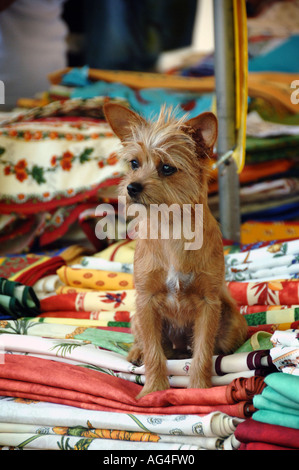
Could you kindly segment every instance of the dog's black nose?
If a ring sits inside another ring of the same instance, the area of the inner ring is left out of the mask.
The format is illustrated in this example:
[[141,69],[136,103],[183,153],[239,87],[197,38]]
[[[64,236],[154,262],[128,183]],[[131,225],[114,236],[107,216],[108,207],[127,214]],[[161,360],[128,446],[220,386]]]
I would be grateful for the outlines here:
[[130,183],[127,187],[128,195],[129,193],[130,197],[135,197],[140,193],[142,192],[143,188],[143,187],[140,183],[136,182],[132,182],[134,183]]

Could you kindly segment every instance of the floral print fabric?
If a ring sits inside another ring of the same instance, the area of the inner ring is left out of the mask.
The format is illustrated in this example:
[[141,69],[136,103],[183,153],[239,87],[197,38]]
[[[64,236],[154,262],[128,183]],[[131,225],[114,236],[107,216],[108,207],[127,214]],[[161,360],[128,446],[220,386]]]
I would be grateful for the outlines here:
[[134,442],[137,442],[136,449],[150,449],[155,450],[168,449],[207,449],[211,450],[220,449],[230,450],[238,446],[234,436],[234,431],[243,419],[231,417],[222,412],[213,412],[204,416],[188,415],[166,415],[128,414],[124,413],[120,414],[102,411],[92,411],[51,403],[5,397],[0,397],[0,446],[13,446],[19,448],[64,449],[85,450],[98,449],[107,450],[112,446],[117,449],[127,442],[129,449],[134,449]]
[[271,348],[271,356],[273,363],[277,368],[278,370],[288,374],[299,376],[299,329],[292,329],[294,330],[279,331],[275,331],[271,338],[271,342],[273,343],[273,348]]
[[286,279],[296,279],[299,275],[299,240],[294,240],[281,243],[278,243],[246,252],[230,254],[225,256],[226,276],[226,281],[246,281],[256,279],[262,281],[266,281]]
[[119,141],[111,131],[110,127],[105,123],[93,120],[71,118],[67,121],[66,119],[52,119],[13,123],[0,129],[0,169],[2,173],[2,182],[0,198],[1,213],[12,213],[12,207],[19,212],[35,212],[34,207],[42,207],[36,203],[44,203],[45,207],[53,207],[61,205],[61,200],[71,201],[76,196],[80,194],[80,200],[86,198],[86,191],[91,191],[108,178],[112,178],[121,174],[121,168],[117,158],[116,152],[119,146]]

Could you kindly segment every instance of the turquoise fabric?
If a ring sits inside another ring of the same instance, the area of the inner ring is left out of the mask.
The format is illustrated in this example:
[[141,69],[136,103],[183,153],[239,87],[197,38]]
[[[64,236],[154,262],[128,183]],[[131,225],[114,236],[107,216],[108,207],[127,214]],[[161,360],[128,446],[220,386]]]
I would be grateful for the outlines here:
[[264,379],[266,386],[260,395],[255,395],[253,399],[253,404],[257,411],[251,416],[254,420],[265,423],[299,429],[299,376],[295,376],[290,374],[278,372],[269,375]]
[[248,67],[250,72],[260,72],[269,71],[291,73],[299,73],[299,35],[294,35],[289,38],[279,46],[272,50],[264,54],[255,57],[249,60],[249,65]]
[[161,88],[148,88],[137,91],[121,83],[115,82],[111,83],[100,80],[90,84],[87,78],[87,70],[84,66],[82,69],[74,69],[67,74],[62,79],[62,84],[75,87],[71,92],[70,98],[74,98],[89,99],[98,96],[106,96],[112,98],[121,98],[127,101],[132,109],[139,114],[143,115],[147,119],[154,118],[160,111],[162,105],[164,104],[168,107],[172,106],[176,111],[176,116],[179,118],[188,113],[188,117],[192,118],[203,112],[212,110],[213,93],[201,94],[189,92],[182,92]]

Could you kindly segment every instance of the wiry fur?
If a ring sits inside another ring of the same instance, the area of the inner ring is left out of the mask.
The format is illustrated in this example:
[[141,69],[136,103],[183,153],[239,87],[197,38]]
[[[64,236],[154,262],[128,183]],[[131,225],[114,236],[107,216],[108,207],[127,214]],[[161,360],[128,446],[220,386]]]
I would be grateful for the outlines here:
[[[216,221],[210,213],[207,202],[207,186],[208,160],[217,136],[217,119],[209,112],[190,120],[182,119],[177,121],[171,112],[163,109],[156,122],[148,122],[128,109],[115,104],[107,104],[105,108],[105,115],[113,130],[123,142],[122,156],[126,161],[139,160],[139,169],[129,170],[121,185],[120,191],[127,196],[128,203],[140,203],[149,210],[150,204],[191,204],[192,222],[195,227],[195,204],[203,204],[203,244],[200,250],[184,250],[185,239],[137,239],[134,263],[134,272],[136,292],[136,311],[133,321],[134,344],[127,358],[134,363],[145,363],[146,383],[139,397],[151,392],[168,388],[169,384],[166,371],[166,357],[171,357],[191,354],[193,358],[190,373],[190,387],[211,387],[212,355],[232,353],[246,338],[247,327],[244,317],[240,314],[227,290],[224,277],[224,262],[221,232]],[[142,184],[142,191],[132,199],[127,193],[127,186],[133,182]],[[161,173],[161,166],[164,162],[178,169],[173,175],[167,177]]]

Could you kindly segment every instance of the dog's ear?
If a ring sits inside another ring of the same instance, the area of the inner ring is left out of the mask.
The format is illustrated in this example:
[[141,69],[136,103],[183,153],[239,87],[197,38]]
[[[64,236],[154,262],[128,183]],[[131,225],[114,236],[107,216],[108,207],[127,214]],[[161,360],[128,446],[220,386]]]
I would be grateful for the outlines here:
[[110,125],[115,134],[123,141],[130,139],[132,133],[131,130],[132,126],[144,123],[145,125],[146,121],[142,117],[131,110],[121,105],[114,103],[106,103],[103,108],[105,117],[107,121]]
[[193,136],[195,140],[199,139],[203,140],[208,148],[212,149],[217,139],[218,131],[218,124],[216,116],[210,112],[204,112],[196,117],[188,120],[185,124],[193,129]]

